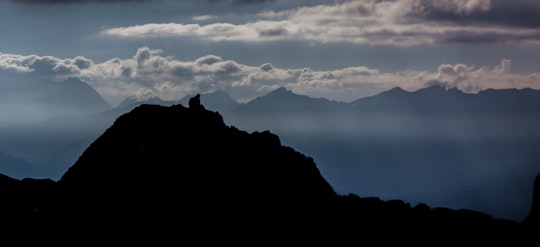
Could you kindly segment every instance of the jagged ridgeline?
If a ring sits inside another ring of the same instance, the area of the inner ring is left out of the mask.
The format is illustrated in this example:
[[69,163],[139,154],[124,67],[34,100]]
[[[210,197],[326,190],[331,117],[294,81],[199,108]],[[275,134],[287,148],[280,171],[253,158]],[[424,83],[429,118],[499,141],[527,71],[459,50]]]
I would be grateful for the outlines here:
[[3,199],[0,209],[0,227],[5,237],[20,236],[40,236],[18,239],[25,241],[59,241],[75,237],[81,241],[121,240],[125,243],[136,243],[141,240],[165,241],[170,244],[188,243],[192,241],[246,241],[251,239],[259,243],[291,239],[317,244],[322,240],[363,242],[367,239],[396,242],[393,238],[380,239],[376,236],[397,234],[407,237],[396,241],[428,242],[434,237],[444,237],[445,241],[460,241],[474,238],[489,241],[509,240],[518,241],[525,239],[534,227],[536,217],[525,223],[493,219],[488,215],[468,210],[452,210],[444,208],[430,208],[424,204],[413,206],[400,200],[384,201],[377,198],[363,198],[356,195],[338,195],[321,175],[313,159],[281,144],[279,137],[267,131],[249,133],[225,124],[219,113],[206,110],[194,96],[187,108],[179,104],[168,107],[154,105],[142,105],[119,117],[109,129],[93,142],[59,181],[30,179],[18,180],[3,176],[0,180],[0,195]]

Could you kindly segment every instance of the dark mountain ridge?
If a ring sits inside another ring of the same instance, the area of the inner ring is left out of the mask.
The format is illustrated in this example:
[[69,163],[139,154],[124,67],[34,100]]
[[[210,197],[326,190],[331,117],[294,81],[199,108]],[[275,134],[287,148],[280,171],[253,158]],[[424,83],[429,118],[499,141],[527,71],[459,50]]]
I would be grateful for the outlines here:
[[[178,104],[168,107],[153,105],[142,105],[123,115],[85,150],[79,159],[58,181],[29,179],[18,180],[0,175],[0,195],[4,199],[0,209],[0,230],[9,239],[24,235],[35,236],[18,241],[55,242],[72,238],[94,242],[115,240],[130,243],[148,240],[166,243],[188,243],[196,240],[204,243],[217,241],[234,243],[254,241],[262,243],[292,240],[304,243],[320,243],[324,240],[330,243],[361,243],[368,241],[427,243],[434,237],[442,237],[450,242],[478,240],[489,243],[503,240],[512,242],[529,241],[534,225],[495,219],[487,215],[469,210],[451,210],[444,208],[431,208],[424,204],[414,206],[399,200],[384,201],[373,197],[363,198],[352,194],[339,196],[321,175],[313,159],[281,144],[279,137],[267,131],[249,133],[225,124],[220,114],[210,111],[193,101],[188,109]],[[408,237],[388,240],[388,235]],[[383,233],[387,237],[378,239]]]
[[[379,196],[385,199],[400,198],[416,203],[423,202],[433,206],[443,206],[455,209],[466,208],[487,213],[495,217],[519,221],[525,218],[530,205],[529,196],[534,175],[540,172],[540,117],[540,91],[529,89],[486,90],[475,94],[465,93],[457,89],[433,86],[411,92],[398,88],[352,102],[339,104],[339,110],[300,110],[304,104],[297,102],[309,102],[308,106],[314,106],[328,100],[298,96],[283,89],[258,98],[266,104],[260,104],[253,100],[234,111],[223,114],[230,124],[246,130],[268,129],[279,135],[284,143],[316,159],[321,172],[337,191],[343,193],[352,191],[357,194]],[[247,114],[240,108],[249,108],[253,114]],[[285,101],[280,98],[296,98]]]
[[308,96],[295,94],[291,91],[281,87],[263,96],[254,99],[245,104],[238,107],[234,112],[244,114],[279,113],[291,113],[295,114],[302,113],[307,113],[309,114],[332,111],[341,111],[348,108],[347,103],[333,101],[323,98],[313,98]]
[[539,110],[540,104],[540,91],[528,88],[522,89],[490,89],[481,91],[477,93],[465,93],[455,88],[447,88],[435,85],[412,92],[406,91],[398,87],[392,89],[373,96],[359,99],[351,102],[353,108],[358,111],[363,112],[374,112],[379,114],[387,112],[406,114],[414,113],[447,115],[448,114],[468,115],[477,114],[504,114],[512,116],[522,113],[528,114]]
[[[400,198],[413,203],[425,202],[429,205],[449,207],[454,209],[467,208],[487,213],[497,218],[522,220],[528,211],[530,202],[530,184],[534,175],[539,172],[540,158],[537,154],[540,147],[538,126],[540,122],[538,90],[526,89],[486,90],[476,94],[467,94],[457,90],[436,86],[412,92],[398,88],[350,103],[338,102],[299,95],[283,88],[244,104],[238,104],[222,91],[201,95],[201,102],[209,109],[219,111],[227,123],[249,131],[268,130],[279,135],[282,143],[316,159],[319,170],[339,193],[353,192],[365,196],[379,196],[385,199]],[[101,113],[78,117],[57,117],[44,122],[13,125],[0,129],[0,150],[8,156],[20,157],[29,162],[37,177],[58,180],[90,144],[111,125],[116,118],[144,103],[132,99],[124,105]],[[13,159],[5,159],[0,172],[21,179],[28,173],[14,171]],[[163,101],[156,98],[145,103],[173,105],[177,104],[188,105],[188,97],[178,101]]]

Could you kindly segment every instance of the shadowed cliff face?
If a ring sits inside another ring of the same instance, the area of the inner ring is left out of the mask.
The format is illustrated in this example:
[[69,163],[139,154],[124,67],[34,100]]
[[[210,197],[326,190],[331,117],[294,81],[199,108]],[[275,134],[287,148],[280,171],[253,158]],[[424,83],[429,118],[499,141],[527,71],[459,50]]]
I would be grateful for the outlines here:
[[[338,195],[321,175],[313,160],[289,147],[283,146],[277,136],[267,131],[248,133],[226,125],[218,113],[205,110],[195,96],[187,108],[180,105],[171,106],[143,105],[122,116],[93,143],[59,181],[26,179],[21,181],[4,176],[0,177],[0,195],[4,200],[0,208],[0,229],[8,236],[32,235],[45,237],[24,239],[37,242],[65,240],[65,235],[87,241],[120,240],[126,243],[136,243],[141,240],[180,243],[188,241],[246,241],[251,238],[261,242],[293,239],[308,243],[318,243],[322,240],[329,240],[333,243],[344,241],[361,243],[367,239],[395,242],[428,243],[433,236],[460,242],[470,238],[484,240],[488,242],[527,237],[532,225],[494,219],[484,214],[468,210],[452,210],[444,208],[430,208],[424,204],[413,206],[400,200],[384,201],[377,198],[362,198],[352,194]],[[378,239],[380,235],[408,235],[403,239]]]

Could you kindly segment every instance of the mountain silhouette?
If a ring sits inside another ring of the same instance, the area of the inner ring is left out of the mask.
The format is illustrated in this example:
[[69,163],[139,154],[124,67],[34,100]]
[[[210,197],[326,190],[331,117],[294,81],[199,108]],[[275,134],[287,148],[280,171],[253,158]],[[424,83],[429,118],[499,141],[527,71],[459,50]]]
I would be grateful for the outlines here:
[[[173,187],[188,188],[194,186],[199,190],[224,190],[234,196],[238,188],[227,186],[236,186],[243,187],[242,184],[252,184],[242,189],[243,193],[259,194],[266,200],[276,193],[282,196],[287,192],[289,197],[296,197],[297,194],[314,196],[325,195],[334,195],[333,189],[322,179],[312,160],[291,149],[281,145],[278,137],[268,132],[257,132],[250,134],[225,125],[220,114],[195,107],[185,108],[180,105],[166,107],[151,105],[143,105],[117,119],[114,124],[87,149],[73,166],[64,174],[59,183],[76,191],[77,196],[99,189],[98,185],[103,186],[101,193],[110,193],[110,186],[115,184],[118,178],[134,179],[155,178],[164,183],[183,183]],[[215,188],[206,186],[215,183],[224,185]],[[298,178],[290,174],[299,174],[304,177],[297,183]],[[275,172],[279,170],[288,171],[283,173]]]
[[[424,203],[433,207],[446,207],[457,210],[462,208],[483,212],[493,217],[520,221],[527,217],[531,205],[532,181],[540,169],[540,144],[538,90],[526,89],[486,90],[476,94],[467,94],[455,89],[435,86],[411,92],[397,88],[349,103],[339,102],[296,94],[283,87],[246,103],[237,103],[222,91],[200,95],[200,102],[206,109],[220,112],[225,122],[245,131],[268,130],[278,135],[281,142],[315,159],[319,170],[336,192],[380,197],[385,200],[400,198],[413,204]],[[171,106],[177,104],[188,106],[189,96],[179,101],[165,101],[158,98],[141,101],[132,98],[126,100],[124,105],[96,114],[84,116],[59,116],[43,121],[12,125],[0,128],[0,150],[7,157],[20,157],[2,164],[6,175],[20,179],[25,177],[59,179],[91,143],[107,129],[120,116],[145,103]],[[16,163],[22,159],[34,169],[26,170],[27,165]]]
[[115,107],[119,109],[130,108],[134,108],[142,104],[154,104],[159,105],[168,106],[172,105],[176,103],[176,101],[170,101],[162,100],[161,98],[157,97],[153,97],[146,99],[139,99],[138,97],[134,96],[130,96],[125,99],[119,104]]
[[313,114],[320,113],[324,113],[330,111],[341,111],[348,108],[347,104],[322,98],[314,98],[307,96],[295,94],[291,91],[281,87],[265,95],[252,100],[246,104],[242,105],[235,109],[235,114],[258,114],[262,113],[266,114],[287,113],[299,113],[304,114],[309,113]]
[[347,116],[350,111],[350,107],[348,103],[332,101],[324,98],[315,98],[298,94],[281,87],[265,95],[254,99],[244,104],[240,105],[232,111],[222,113],[231,124],[252,131],[260,129],[267,129],[277,133],[283,136],[288,134],[312,132],[325,132],[325,130],[338,130],[341,128],[336,123],[347,123]]
[[317,107],[331,101],[293,94],[285,89],[280,89],[238,107],[236,111],[224,113],[224,117],[232,124],[246,130],[268,129],[279,135],[284,143],[316,159],[321,172],[339,193],[353,192],[357,194],[379,196],[385,199],[400,198],[416,203],[424,202],[432,206],[442,206],[456,209],[465,208],[484,212],[498,218],[504,218],[519,221],[526,217],[530,207],[531,182],[535,179],[532,174],[540,173],[540,128],[540,91],[529,89],[486,90],[475,94],[465,93],[457,89],[433,86],[414,91],[407,91],[397,88],[348,103],[340,103],[337,108]]
[[5,126],[11,124],[16,124],[22,122],[42,121],[58,115],[83,116],[98,113],[112,108],[99,94],[94,88],[76,78],[70,78],[58,82],[40,78],[35,78],[29,81],[22,76],[18,75],[1,77],[3,83],[0,83],[0,97],[2,103],[0,106],[0,126]]
[[387,113],[440,115],[455,114],[459,116],[466,114],[470,115],[475,114],[495,114],[500,115],[504,114],[513,116],[519,113],[529,114],[537,111],[540,104],[540,91],[528,88],[522,89],[501,89],[497,90],[491,89],[481,91],[476,94],[465,93],[455,88],[446,88],[441,86],[435,85],[412,92],[405,91],[398,87],[373,96],[362,98],[351,102],[353,108],[357,111],[363,113],[370,113],[383,114]]
[[[72,239],[85,242],[118,241],[125,243],[139,243],[144,240],[156,243],[208,243],[216,241],[223,243],[274,243],[291,240],[300,243],[362,243],[369,241],[411,243],[429,243],[433,237],[441,237],[446,242],[480,240],[484,243],[495,243],[502,240],[529,241],[529,227],[522,223],[495,219],[485,214],[469,210],[452,210],[445,208],[431,208],[423,203],[415,206],[400,200],[385,201],[374,197],[360,197],[354,194],[338,195],[320,173],[313,159],[282,144],[279,137],[267,131],[249,133],[225,124],[219,113],[206,110],[194,100],[189,109],[177,104],[169,107],[154,105],[142,105],[123,115],[88,147],[73,166],[56,182],[46,179],[15,179],[0,175],[0,196],[4,199],[0,209],[0,227],[7,240],[13,238],[23,242],[57,243]],[[408,236],[389,240],[388,236]],[[22,235],[35,237],[19,239]]]
[[11,156],[11,155],[0,152],[0,174],[9,174],[16,177],[27,177],[35,175],[35,167],[28,162],[22,159]]
[[7,126],[0,129],[0,150],[11,156],[19,157],[32,166],[32,173],[28,173],[23,170],[24,166],[13,163],[4,163],[4,165],[10,165],[13,169],[5,170],[4,174],[21,179],[26,177],[59,179],[62,175],[77,159],[86,148],[120,115],[126,112],[126,108],[121,110],[115,108],[98,114],[78,117],[74,116],[58,116],[42,121],[27,123],[21,123]]
[[470,94],[466,94],[456,89],[451,89],[447,90],[443,87],[439,86],[432,86],[430,87],[421,89],[414,92],[407,92],[400,88],[395,88],[377,95],[356,100],[352,102],[353,108],[358,111],[364,113],[394,113],[409,114],[412,112],[418,113],[441,114],[445,114],[451,111],[460,110],[459,106],[468,104],[464,102]]

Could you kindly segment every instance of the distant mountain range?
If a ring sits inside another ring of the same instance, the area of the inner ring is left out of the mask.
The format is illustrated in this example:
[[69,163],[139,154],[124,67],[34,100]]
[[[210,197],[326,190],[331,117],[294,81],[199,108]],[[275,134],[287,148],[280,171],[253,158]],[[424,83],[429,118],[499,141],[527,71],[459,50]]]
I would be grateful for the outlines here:
[[454,210],[422,204],[412,205],[401,200],[382,200],[376,197],[364,197],[353,194],[339,195],[323,177],[313,159],[288,146],[282,145],[279,137],[267,131],[249,133],[227,125],[219,113],[207,110],[195,101],[188,108],[178,105],[168,107],[153,105],[141,105],[116,119],[112,125],[90,145],[57,182],[49,179],[28,179],[18,180],[0,174],[0,228],[5,242],[15,240],[19,243],[59,244],[79,242],[94,243],[121,241],[125,244],[139,244],[143,241],[151,241],[155,244],[213,243],[217,240],[221,243],[267,243],[300,242],[304,244],[330,243],[334,245],[379,242],[430,244],[441,241],[454,244],[481,241],[485,244],[504,243],[519,245],[536,241],[539,222],[537,216],[538,208],[533,208],[527,220],[522,222],[495,219],[483,213],[469,210]]
[[433,86],[412,92],[405,91],[400,88],[395,88],[377,95],[356,100],[351,103],[354,109],[363,113],[374,113],[379,114],[388,113],[441,115],[456,114],[460,115],[469,114],[479,114],[483,115],[487,114],[508,115],[528,114],[539,111],[540,99],[540,90],[526,89],[485,90],[474,94],[465,93],[454,88],[449,89],[439,86]]
[[[223,117],[225,123],[249,131],[269,130],[279,135],[283,143],[313,158],[325,179],[340,193],[354,193],[364,196],[378,196],[387,200],[398,198],[414,203],[424,202],[432,206],[442,206],[456,209],[465,208],[484,212],[495,217],[520,221],[526,216],[530,207],[531,183],[540,171],[540,113],[540,91],[529,89],[487,90],[472,95],[456,90],[434,86],[411,92],[398,88],[351,102],[339,102],[296,94],[282,87],[246,103],[238,103],[223,91],[201,95],[201,102],[207,109],[219,112]],[[34,177],[58,179],[73,164],[86,148],[120,116],[143,104],[178,105],[187,106],[190,95],[178,101],[166,101],[156,98],[140,101],[133,97],[127,99],[116,107],[101,112],[78,117],[66,116],[33,123],[21,124],[0,128],[0,150],[7,155],[23,159],[36,169]],[[24,174],[0,163],[0,173],[23,179]]]
[[111,106],[99,95],[97,91],[87,84],[75,78],[71,78],[61,81],[54,81],[38,78],[31,80],[26,80],[24,76],[15,76],[0,77],[0,127],[12,124],[18,124],[22,122],[30,122],[43,121],[58,115],[65,116],[84,116],[101,112],[111,109]]
[[6,174],[10,174],[11,176],[18,177],[25,177],[34,176],[36,173],[35,168],[31,164],[26,161],[22,159],[11,156],[11,155],[0,152],[0,163],[2,166],[3,172]]
[[[205,94],[203,95],[204,105],[210,109],[220,112],[227,112],[235,109],[241,104],[232,99],[228,94],[223,91],[214,91],[216,92]],[[147,99],[141,100],[136,97],[132,96],[127,98],[119,104],[116,108],[122,109],[127,108],[132,108],[138,106],[142,104],[151,104],[167,106],[171,106],[177,104],[188,106],[188,101],[193,95],[190,96],[187,96],[177,101],[169,101],[163,100],[158,97],[154,97]]]

